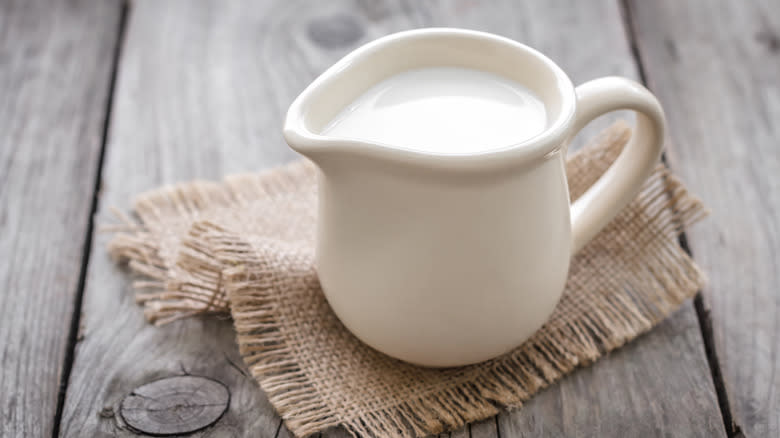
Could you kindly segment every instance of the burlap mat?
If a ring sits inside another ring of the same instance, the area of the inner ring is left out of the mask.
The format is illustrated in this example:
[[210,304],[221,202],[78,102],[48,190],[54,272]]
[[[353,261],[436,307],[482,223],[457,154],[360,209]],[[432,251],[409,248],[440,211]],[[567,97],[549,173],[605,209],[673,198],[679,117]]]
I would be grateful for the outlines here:
[[[425,369],[394,360],[366,346],[346,331],[329,308],[320,289],[313,265],[316,191],[314,167],[303,161],[267,172],[229,177],[222,183],[196,182],[158,189],[139,197],[135,206],[141,225],[129,220],[110,244],[110,252],[148,278],[135,285],[152,291],[137,293],[149,319],[159,324],[203,312],[231,312],[243,360],[291,431],[301,437],[338,424],[361,436],[421,436],[453,429],[496,414],[501,407],[518,407],[533,394],[579,366],[591,362],[653,327],[701,287],[704,277],[676,242],[679,232],[704,215],[702,205],[660,164],[637,198],[617,218],[573,259],[565,294],[550,321],[525,344],[496,359],[466,367],[446,369]],[[606,130],[598,139],[568,160],[567,169],[572,198],[576,198],[612,164],[631,132],[621,122]]]

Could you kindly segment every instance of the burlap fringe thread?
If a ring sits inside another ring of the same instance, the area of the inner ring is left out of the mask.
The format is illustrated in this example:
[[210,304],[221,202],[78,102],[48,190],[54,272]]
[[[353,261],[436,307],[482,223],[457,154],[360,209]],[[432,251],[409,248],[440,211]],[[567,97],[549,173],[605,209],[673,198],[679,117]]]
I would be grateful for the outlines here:
[[[532,395],[580,365],[587,364],[653,327],[702,287],[703,275],[676,243],[679,232],[706,215],[703,207],[663,165],[659,165],[637,199],[601,234],[573,259],[567,291],[550,321],[526,343],[504,356],[473,366],[441,370],[423,369],[391,359],[361,345],[352,361],[336,358],[321,370],[317,358],[307,358],[307,342],[292,338],[291,319],[306,317],[316,319],[317,329],[334,331],[332,348],[351,348],[354,341],[332,314],[319,290],[311,253],[283,248],[284,242],[268,243],[261,249],[244,235],[208,218],[209,209],[244,209],[253,202],[314,187],[314,168],[301,161],[267,173],[232,177],[222,184],[198,182],[163,188],[138,198],[135,208],[144,226],[128,220],[109,245],[111,255],[128,261],[132,269],[150,279],[136,283],[136,287],[157,289],[136,295],[150,321],[161,324],[199,313],[231,311],[243,359],[291,431],[301,437],[342,424],[354,435],[418,437],[453,429],[496,414],[500,406],[518,407]],[[594,145],[569,158],[568,167],[572,199],[576,199],[615,159],[631,132],[624,124],[614,125]],[[360,371],[379,375],[356,377],[352,384],[381,386],[380,390],[359,386],[357,399],[352,400],[332,375],[334,368],[348,374],[353,361]],[[299,299],[309,304],[303,316],[289,314],[284,299]],[[291,294],[280,294],[280,284],[295,283]],[[641,294],[626,285],[640,285]],[[368,363],[370,370],[360,369],[360,362]],[[626,244],[636,249],[621,252]],[[338,356],[354,354],[339,350]]]
[[115,233],[108,245],[109,254],[118,261],[127,262],[130,269],[147,278],[133,282],[133,287],[139,290],[136,294],[136,302],[143,305],[146,318],[156,325],[163,325],[181,319],[205,313],[225,313],[230,310],[221,284],[222,266],[215,264],[213,255],[202,240],[198,239],[197,229],[192,229],[206,212],[222,209],[241,209],[257,200],[287,196],[300,190],[313,188],[316,180],[315,168],[309,161],[298,161],[257,174],[240,174],[227,177],[224,182],[198,181],[163,187],[139,195],[134,202],[134,210],[140,219],[140,223],[117,210],[112,211],[123,223],[104,227],[104,231]]

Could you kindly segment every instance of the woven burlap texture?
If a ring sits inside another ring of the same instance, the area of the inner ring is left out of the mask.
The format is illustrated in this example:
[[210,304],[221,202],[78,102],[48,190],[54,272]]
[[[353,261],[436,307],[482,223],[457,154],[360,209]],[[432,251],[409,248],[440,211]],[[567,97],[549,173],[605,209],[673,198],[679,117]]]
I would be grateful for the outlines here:
[[[635,200],[573,259],[565,292],[551,319],[531,339],[507,354],[477,365],[446,369],[426,369],[394,360],[361,343],[342,326],[327,304],[318,283],[313,255],[316,214],[316,169],[303,160],[265,173],[229,177],[222,183],[197,182],[162,188],[140,196],[135,206],[141,224],[128,219],[110,243],[110,253],[128,263],[146,278],[136,283],[149,320],[159,324],[203,312],[231,312],[241,354],[249,370],[294,435],[305,436],[339,424],[362,436],[427,436],[495,415],[501,407],[518,407],[532,395],[581,365],[589,363],[653,327],[703,286],[703,275],[677,243],[680,231],[705,215],[701,203],[660,163]],[[579,197],[613,162],[631,134],[626,124],[620,122],[607,129],[593,142],[567,160],[567,171],[572,199]]]

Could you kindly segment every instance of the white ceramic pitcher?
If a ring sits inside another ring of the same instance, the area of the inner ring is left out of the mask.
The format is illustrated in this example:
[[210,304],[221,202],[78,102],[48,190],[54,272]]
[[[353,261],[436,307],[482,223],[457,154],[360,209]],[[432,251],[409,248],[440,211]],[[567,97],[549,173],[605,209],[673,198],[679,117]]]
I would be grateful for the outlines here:
[[[548,320],[564,288],[571,256],[584,246],[634,197],[658,161],[662,147],[664,114],[656,98],[642,85],[624,78],[606,77],[575,87],[561,68],[536,50],[497,35],[458,29],[421,29],[394,34],[372,42],[349,54],[315,80],[290,106],[283,133],[290,146],[313,161],[319,169],[319,209],[316,254],[317,271],[327,300],[346,327],[367,344],[395,358],[427,366],[451,366],[469,364],[495,357],[521,344]],[[543,100],[549,121],[542,134],[507,148],[472,154],[437,155],[375,143],[321,135],[323,128],[346,106],[377,82],[408,69],[441,66],[465,67],[504,76],[527,87]],[[630,142],[612,167],[575,203],[570,205],[564,163],[568,141],[591,119],[618,108],[637,111],[637,123]]]

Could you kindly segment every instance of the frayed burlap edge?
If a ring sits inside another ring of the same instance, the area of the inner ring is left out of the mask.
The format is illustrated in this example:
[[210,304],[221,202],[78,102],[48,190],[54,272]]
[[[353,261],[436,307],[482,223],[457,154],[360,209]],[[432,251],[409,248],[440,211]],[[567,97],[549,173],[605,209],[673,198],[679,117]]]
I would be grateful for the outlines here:
[[165,236],[171,217],[187,224],[181,226],[187,229],[209,210],[230,207],[238,208],[255,200],[284,195],[314,183],[315,169],[312,163],[302,160],[256,174],[241,174],[227,177],[223,183],[196,181],[162,187],[139,195],[135,200],[133,208],[139,220],[133,220],[114,208],[113,213],[121,220],[120,224],[101,227],[105,231],[115,233],[108,245],[109,254],[118,261],[127,262],[131,270],[146,277],[133,283],[136,292],[136,302],[144,306],[144,316],[156,326],[204,313],[225,313],[229,311],[225,295],[220,286],[221,271],[213,263],[213,258],[197,240],[189,239],[189,245],[177,249],[179,253],[166,256],[161,237],[182,239],[186,236]]

